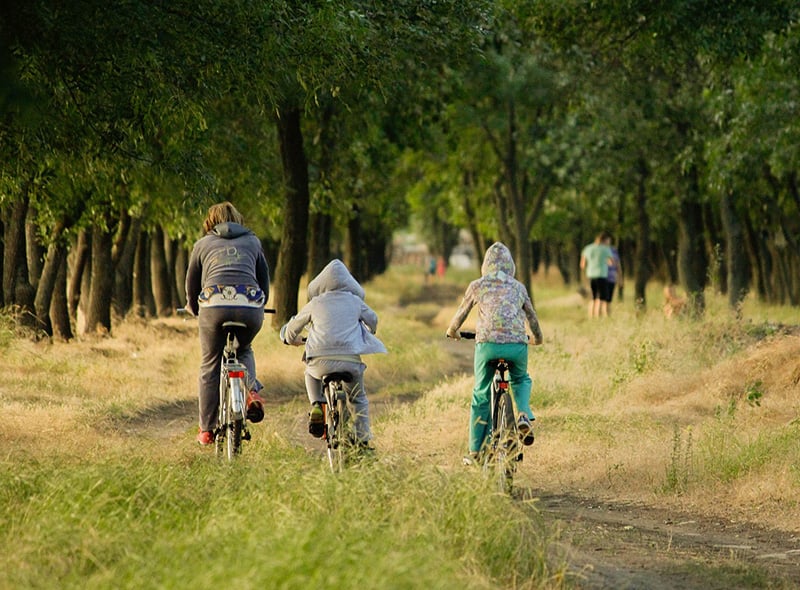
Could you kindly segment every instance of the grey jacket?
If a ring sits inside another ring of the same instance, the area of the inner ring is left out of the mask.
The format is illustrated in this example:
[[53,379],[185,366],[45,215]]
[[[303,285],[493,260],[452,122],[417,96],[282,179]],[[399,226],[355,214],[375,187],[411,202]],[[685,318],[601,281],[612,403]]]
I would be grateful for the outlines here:
[[281,329],[281,339],[288,344],[302,344],[302,330],[308,326],[305,353],[305,358],[386,353],[386,348],[374,334],[377,328],[377,314],[364,302],[365,292],[349,271],[343,262],[337,259],[330,262],[308,285],[309,302]]
[[239,224],[226,222],[218,225],[195,243],[188,264],[185,283],[187,307],[196,316],[199,310],[198,297],[203,289],[219,285],[259,287],[263,291],[264,300],[268,299],[270,282],[268,265],[259,239],[248,229]]

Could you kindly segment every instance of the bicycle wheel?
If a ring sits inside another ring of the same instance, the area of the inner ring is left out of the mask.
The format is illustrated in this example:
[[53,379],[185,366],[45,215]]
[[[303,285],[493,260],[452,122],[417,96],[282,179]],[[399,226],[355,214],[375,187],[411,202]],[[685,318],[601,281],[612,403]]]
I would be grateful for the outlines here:
[[215,429],[215,453],[218,458],[221,458],[225,452],[227,434],[227,430],[226,426],[228,422],[227,394],[226,377],[224,371],[220,376],[220,385],[219,404],[217,425]]
[[241,379],[230,379],[228,383],[226,404],[228,421],[224,426],[226,431],[227,451],[227,458],[230,460],[241,453],[242,439],[244,424],[244,419],[241,417],[243,405],[243,391]]
[[326,432],[328,457],[331,470],[335,473],[341,472],[345,466],[346,440],[345,427],[347,415],[346,397],[340,386],[335,382],[330,382],[326,390]]
[[517,443],[516,424],[514,420],[514,412],[511,397],[508,391],[503,391],[498,401],[494,441],[494,451],[493,455],[496,481],[500,491],[510,492],[512,487],[514,474],[516,469],[517,449]]

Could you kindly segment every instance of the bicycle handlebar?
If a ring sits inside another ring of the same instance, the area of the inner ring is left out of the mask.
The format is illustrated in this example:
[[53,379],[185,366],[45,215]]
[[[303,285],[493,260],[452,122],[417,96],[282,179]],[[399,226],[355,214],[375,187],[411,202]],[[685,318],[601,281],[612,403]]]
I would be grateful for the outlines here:
[[[473,331],[459,331],[459,335],[462,339],[471,340],[475,340],[477,334]],[[528,340],[530,340],[530,336],[528,336]]]
[[[189,310],[184,307],[176,308],[176,314],[179,316],[192,316]],[[276,314],[276,309],[264,307],[264,314]]]

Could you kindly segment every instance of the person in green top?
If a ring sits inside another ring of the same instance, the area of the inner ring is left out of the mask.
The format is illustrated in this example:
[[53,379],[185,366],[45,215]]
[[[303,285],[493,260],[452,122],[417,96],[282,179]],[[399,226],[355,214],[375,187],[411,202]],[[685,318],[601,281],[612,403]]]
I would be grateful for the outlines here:
[[608,315],[608,303],[610,299],[610,290],[608,280],[608,271],[609,265],[613,264],[613,253],[606,241],[608,237],[607,232],[602,232],[596,236],[594,242],[585,246],[581,253],[580,268],[585,271],[587,279],[589,279],[592,293],[592,300],[589,305],[588,312],[590,318],[604,317]]

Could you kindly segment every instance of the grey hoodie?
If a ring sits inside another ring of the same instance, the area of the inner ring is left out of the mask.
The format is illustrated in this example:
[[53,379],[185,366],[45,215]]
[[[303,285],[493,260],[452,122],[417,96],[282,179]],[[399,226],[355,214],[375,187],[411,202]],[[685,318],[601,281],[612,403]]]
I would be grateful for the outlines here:
[[365,292],[341,260],[334,259],[308,285],[309,302],[281,329],[281,337],[285,343],[302,344],[302,330],[309,325],[305,348],[306,358],[357,355],[388,352],[382,342],[374,336],[377,326],[377,314],[364,302]]
[[203,288],[216,285],[245,286],[257,286],[263,291],[265,300],[269,297],[269,270],[260,241],[250,230],[240,224],[225,222],[218,225],[195,243],[188,263],[185,284],[187,306],[196,316],[199,308],[197,299]]

